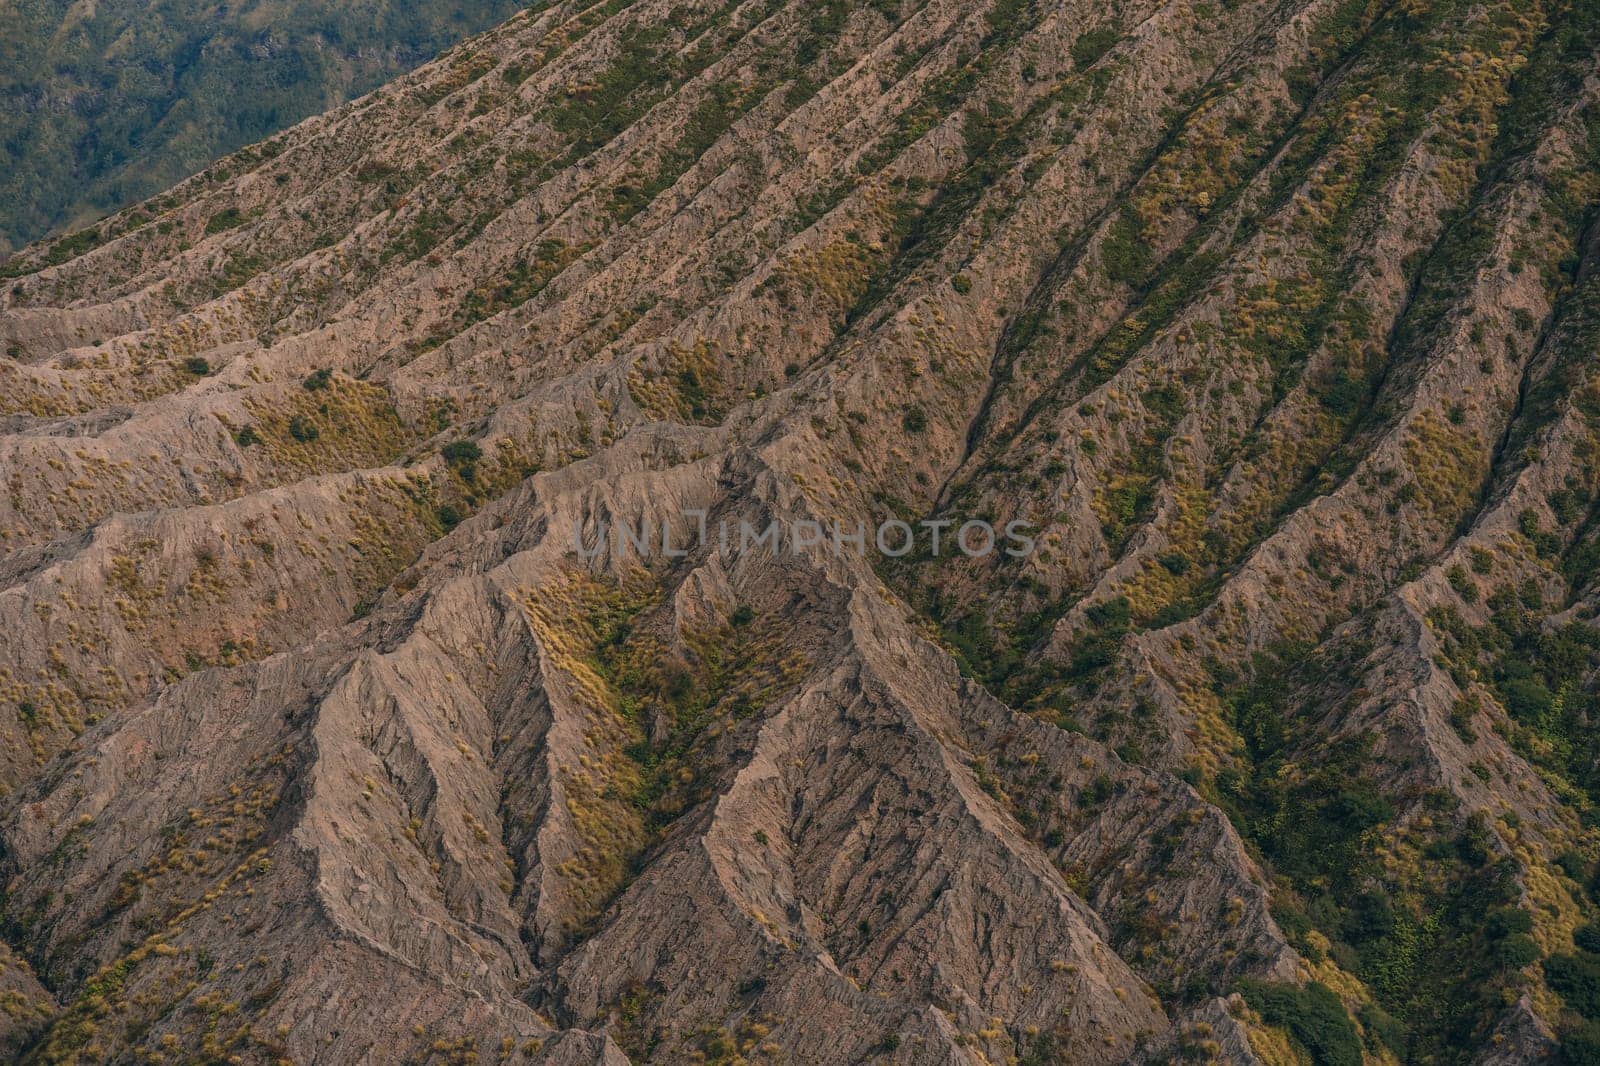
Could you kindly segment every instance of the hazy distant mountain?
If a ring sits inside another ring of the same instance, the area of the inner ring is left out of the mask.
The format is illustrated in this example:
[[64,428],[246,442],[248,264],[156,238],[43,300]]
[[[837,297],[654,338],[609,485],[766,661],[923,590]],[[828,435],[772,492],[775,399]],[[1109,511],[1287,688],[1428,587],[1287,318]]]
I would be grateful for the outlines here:
[[[35,1062],[1071,1063],[1486,1064],[1599,1061],[1600,515],[1600,5],[1529,0],[570,1],[511,19],[370,95],[237,153],[163,195],[13,259],[0,298],[0,1035]],[[1026,531],[1033,548],[961,555],[949,543],[977,523]]]
[[376,87],[468,35],[494,25],[523,6],[513,0],[458,2],[371,0],[343,3],[326,0],[3,0],[0,4],[0,255],[65,224],[85,222],[164,189],[229,152]]

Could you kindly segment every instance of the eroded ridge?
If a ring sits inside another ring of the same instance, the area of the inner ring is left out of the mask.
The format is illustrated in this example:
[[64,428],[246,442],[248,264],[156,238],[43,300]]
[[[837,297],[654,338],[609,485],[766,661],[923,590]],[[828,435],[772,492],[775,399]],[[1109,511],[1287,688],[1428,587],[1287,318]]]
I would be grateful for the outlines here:
[[[1600,199],[1600,17],[1582,3],[1310,2],[682,3],[559,3],[524,13],[378,92],[236,155],[157,199],[7,262],[0,286],[0,861],[5,879],[1,1039],[37,1060],[776,1062],[1528,1061],[1584,1046],[1593,913],[1597,418],[1594,206]],[[722,523],[1024,522],[1035,551],[938,558],[694,537],[694,515]],[[617,528],[671,530],[683,553],[640,551]]]

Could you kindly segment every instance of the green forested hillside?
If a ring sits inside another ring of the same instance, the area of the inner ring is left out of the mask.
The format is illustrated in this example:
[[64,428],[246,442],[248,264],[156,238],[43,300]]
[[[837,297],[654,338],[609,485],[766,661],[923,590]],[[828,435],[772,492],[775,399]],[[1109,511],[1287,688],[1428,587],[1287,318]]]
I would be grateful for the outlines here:
[[464,36],[493,25],[522,6],[515,0],[423,0],[419,2],[302,0],[0,0],[0,255],[65,225],[77,224],[154,193],[203,167],[212,159],[378,85]]

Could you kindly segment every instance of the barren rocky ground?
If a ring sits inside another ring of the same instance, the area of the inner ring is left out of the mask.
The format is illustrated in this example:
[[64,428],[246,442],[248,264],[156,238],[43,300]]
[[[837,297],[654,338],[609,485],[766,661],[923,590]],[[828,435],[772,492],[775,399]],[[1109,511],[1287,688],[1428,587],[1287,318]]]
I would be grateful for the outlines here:
[[[528,11],[369,96],[236,154],[153,200],[0,266],[0,1041],[19,1062],[467,1063],[1503,1063],[1600,1061],[1600,676],[1600,236],[1600,8],[1551,0],[566,1]],[[718,523],[1026,522],[1036,551],[902,556],[694,536],[695,511]],[[645,551],[602,530],[669,527],[687,554]]]

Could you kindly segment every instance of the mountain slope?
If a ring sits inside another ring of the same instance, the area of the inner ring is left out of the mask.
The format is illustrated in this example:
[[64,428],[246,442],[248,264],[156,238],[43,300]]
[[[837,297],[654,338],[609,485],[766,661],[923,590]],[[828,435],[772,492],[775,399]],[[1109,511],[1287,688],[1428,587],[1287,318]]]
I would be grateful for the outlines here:
[[[520,15],[367,97],[280,134],[79,238],[22,252],[1,289],[0,664],[3,914],[21,998],[5,1037],[41,1063],[163,1053],[260,1061],[847,1062],[1531,1062],[1593,1049],[1595,736],[1596,230],[1600,185],[1600,23],[1590,5],[1355,0],[802,4],[571,2]],[[891,556],[827,544],[758,545],[715,529],[877,526],[884,519],[1031,524],[1037,551]],[[621,528],[690,547],[642,552]]]

